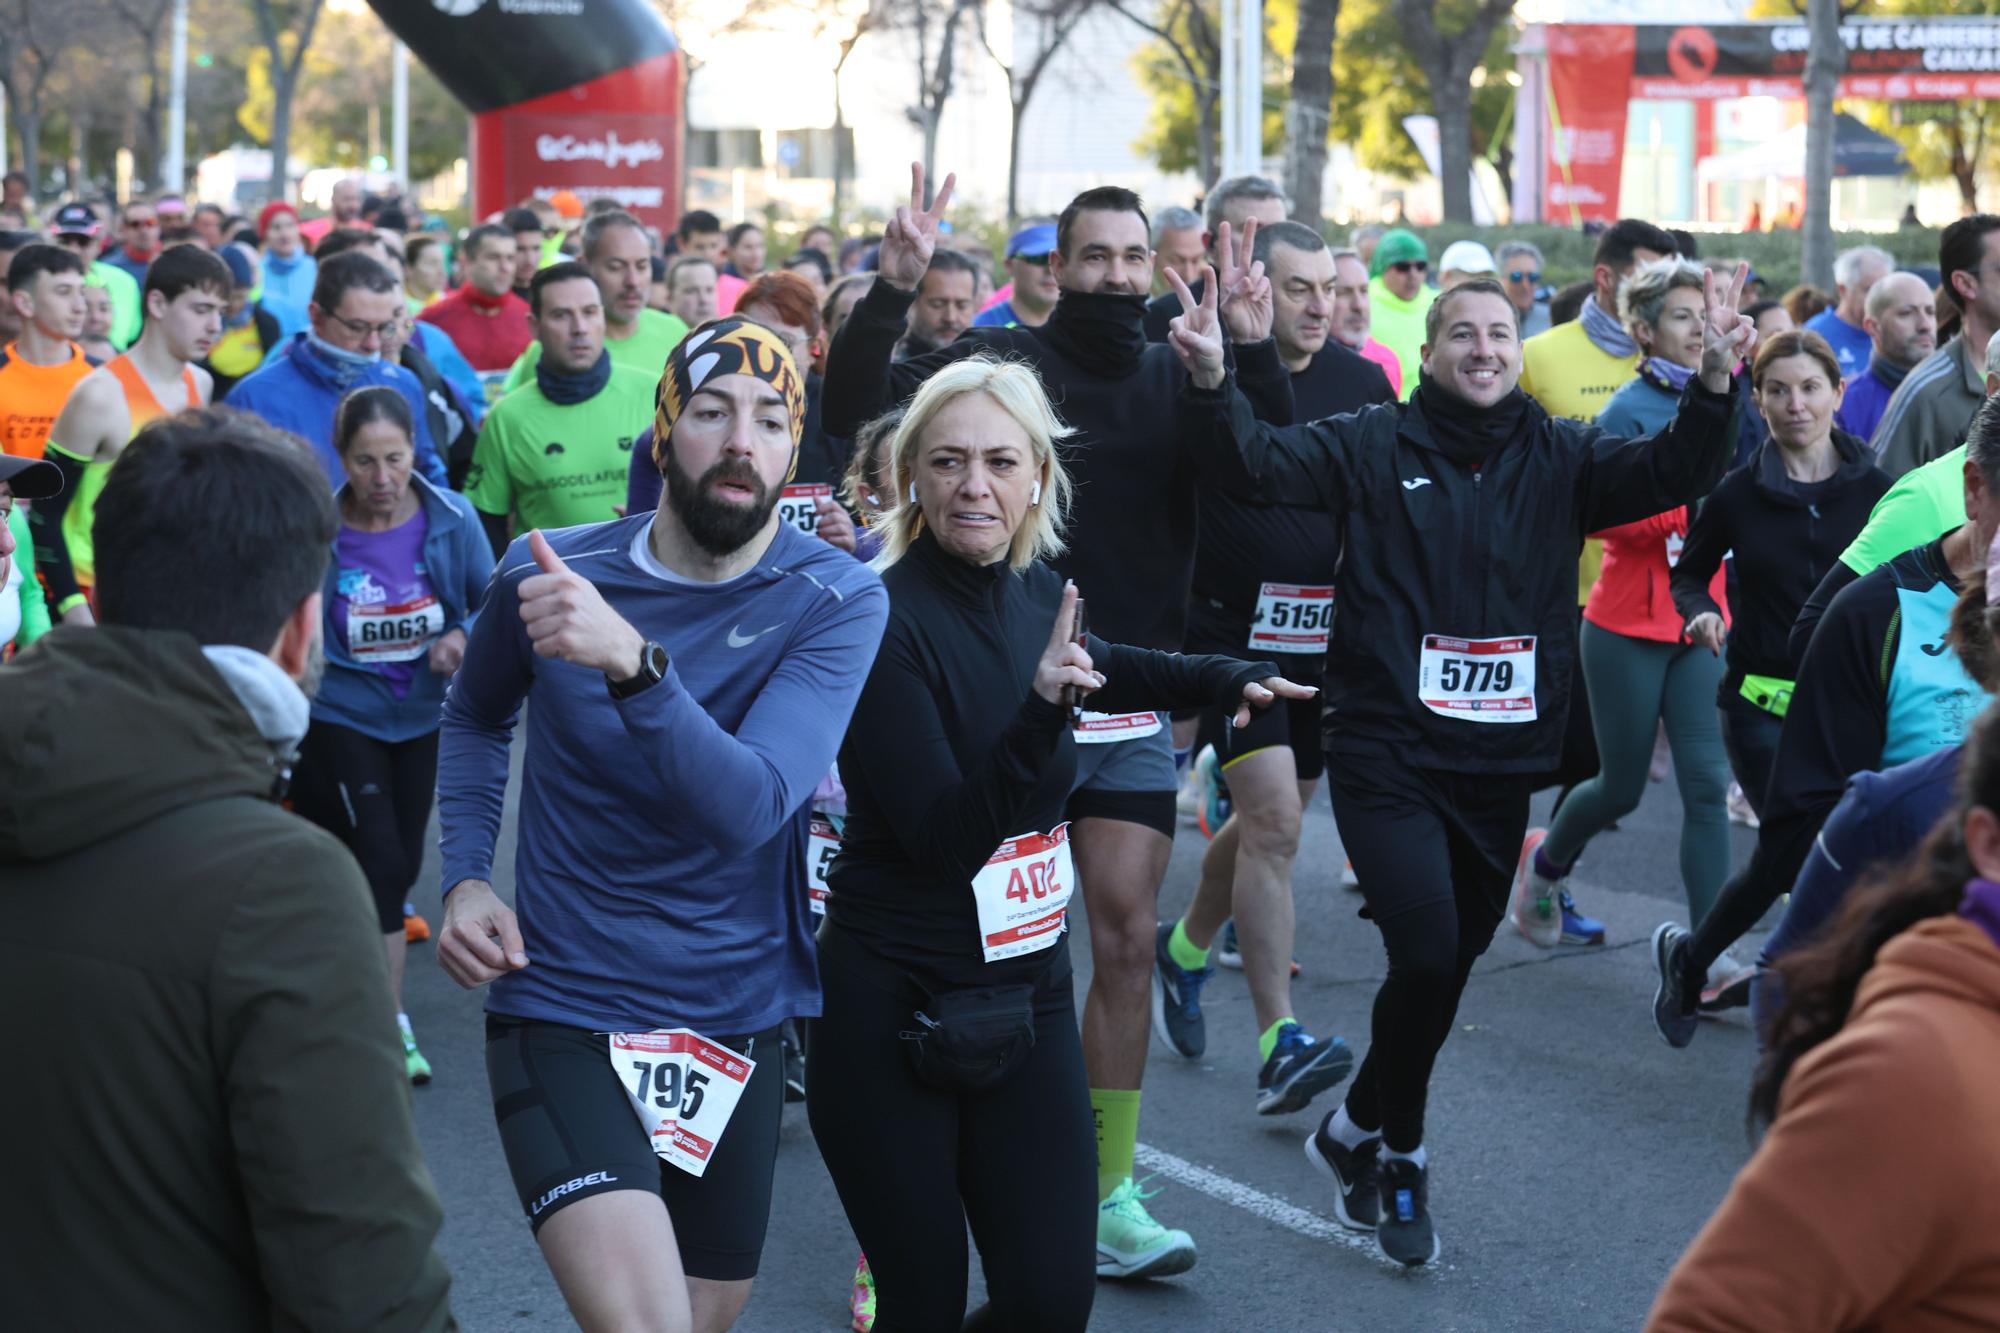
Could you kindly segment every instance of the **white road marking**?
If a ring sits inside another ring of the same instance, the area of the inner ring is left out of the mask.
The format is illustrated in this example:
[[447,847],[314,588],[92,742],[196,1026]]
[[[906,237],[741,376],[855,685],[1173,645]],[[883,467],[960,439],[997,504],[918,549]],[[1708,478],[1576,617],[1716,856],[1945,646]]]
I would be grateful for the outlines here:
[[[1135,1166],[1162,1176],[1308,1238],[1336,1244],[1365,1255],[1396,1273],[1412,1271],[1382,1254],[1371,1236],[1350,1230],[1329,1219],[1142,1142],[1135,1147]],[[1435,1270],[1427,1270],[1427,1275],[1435,1276]]]

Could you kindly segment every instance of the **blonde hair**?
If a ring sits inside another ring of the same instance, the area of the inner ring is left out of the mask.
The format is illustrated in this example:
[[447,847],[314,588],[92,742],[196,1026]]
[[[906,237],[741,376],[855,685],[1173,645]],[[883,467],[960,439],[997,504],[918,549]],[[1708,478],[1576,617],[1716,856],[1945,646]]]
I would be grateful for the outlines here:
[[1039,503],[1030,509],[1011,539],[1008,563],[1017,572],[1037,560],[1055,557],[1064,550],[1063,532],[1069,508],[1071,481],[1055,446],[1075,430],[1058,419],[1037,374],[1028,364],[983,353],[946,365],[923,383],[910,403],[889,444],[890,505],[875,525],[883,532],[883,545],[872,566],[882,572],[903,558],[927,522],[920,507],[911,499],[918,453],[924,434],[943,407],[969,394],[983,394],[1005,411],[1027,434],[1041,489]]
[[[877,486],[874,474],[875,456],[904,417],[905,407],[896,406],[863,424],[856,433],[850,462],[837,488],[838,496],[850,511],[859,516],[864,526],[872,526],[893,502],[893,487],[887,483]],[[866,498],[869,494],[875,496],[875,503],[870,503]]]

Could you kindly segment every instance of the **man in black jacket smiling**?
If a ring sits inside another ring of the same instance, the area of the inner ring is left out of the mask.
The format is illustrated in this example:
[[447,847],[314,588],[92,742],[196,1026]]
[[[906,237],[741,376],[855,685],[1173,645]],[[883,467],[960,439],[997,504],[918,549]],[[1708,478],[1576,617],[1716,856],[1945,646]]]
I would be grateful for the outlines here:
[[1517,312],[1497,282],[1475,278],[1438,299],[1427,314],[1421,381],[1409,402],[1282,429],[1259,424],[1231,384],[1213,295],[1197,303],[1179,282],[1184,311],[1169,337],[1191,374],[1180,404],[1188,449],[1227,484],[1261,486],[1268,495],[1311,496],[1346,522],[1345,557],[1335,583],[1339,610],[1327,659],[1323,732],[1335,819],[1389,954],[1389,972],[1374,1004],[1371,1046],[1346,1099],[1306,1144],[1307,1155],[1336,1178],[1336,1211],[1347,1226],[1374,1230],[1386,1255],[1411,1266],[1436,1258],[1422,1136],[1428,1081],[1470,971],[1502,915],[1535,775],[1553,767],[1563,737],[1576,628],[1572,576],[1585,534],[1700,499],[1724,473],[1734,437],[1731,369],[1754,331],[1737,307],[1747,268],[1728,281],[1707,277],[1702,364],[1668,427],[1648,439],[1619,440],[1590,425],[1551,418],[1517,389],[1521,360]]
[[[1176,395],[1185,375],[1170,349],[1145,341],[1143,322],[1152,273],[1148,223],[1138,196],[1114,186],[1085,191],[1062,212],[1049,265],[1062,293],[1048,322],[1037,328],[974,327],[944,349],[891,364],[892,353],[936,245],[937,226],[954,183],[948,176],[930,209],[923,206],[923,170],[914,164],[911,201],[885,227],[877,282],[857,305],[830,348],[822,408],[824,429],[842,437],[910,394],[939,368],[989,348],[1033,365],[1067,425],[1066,460],[1077,482],[1068,551],[1053,563],[1088,599],[1091,632],[1132,646],[1176,653],[1183,645],[1196,535],[1196,468],[1177,440]],[[1158,944],[1157,897],[1171,852],[1177,783],[1166,718],[1151,712],[1087,716],[1079,738],[1078,780],[1068,804],[1076,866],[1088,911],[1094,967],[1083,1023],[1085,1059],[1099,1131],[1099,1276],[1127,1278],[1183,1271],[1196,1260],[1189,1236],[1155,1224],[1129,1188],[1151,1014],[1152,973]],[[1236,343],[1237,379],[1268,421],[1291,420],[1290,380],[1271,339],[1271,291],[1249,253],[1251,233],[1233,243],[1225,230],[1216,248],[1225,258],[1219,307]]]

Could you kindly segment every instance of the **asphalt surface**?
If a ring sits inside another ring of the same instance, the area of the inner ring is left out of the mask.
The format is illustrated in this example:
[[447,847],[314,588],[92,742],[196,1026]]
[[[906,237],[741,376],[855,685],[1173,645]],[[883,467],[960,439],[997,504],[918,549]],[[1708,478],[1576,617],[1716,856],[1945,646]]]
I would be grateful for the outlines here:
[[[1188,1063],[1154,1040],[1141,1123],[1142,1168],[1161,1172],[1153,1215],[1192,1234],[1201,1252],[1197,1267],[1181,1277],[1141,1284],[1099,1283],[1092,1327],[1102,1329],[1601,1331],[1638,1328],[1662,1280],[1748,1156],[1744,1103],[1755,1051],[1743,1016],[1705,1023],[1691,1049],[1673,1052],[1654,1035],[1648,1015],[1654,980],[1647,939],[1658,920],[1685,917],[1677,869],[1678,803],[1672,782],[1650,785],[1641,807],[1590,848],[1572,881],[1581,905],[1611,928],[1606,947],[1539,952],[1505,926],[1474,973],[1434,1080],[1427,1133],[1442,1259],[1428,1270],[1397,1270],[1332,1223],[1328,1185],[1302,1157],[1301,1142],[1338,1090],[1293,1117],[1257,1117],[1251,1108],[1258,1060],[1248,994],[1241,976],[1224,970],[1203,997],[1210,1033],[1206,1059]],[[412,949],[405,1002],[436,1079],[414,1093],[420,1134],[447,1215],[440,1245],[455,1278],[453,1305],[467,1330],[573,1328],[514,1197],[492,1118],[483,1062],[480,993],[459,990],[424,946]],[[856,1248],[800,1106],[787,1108],[763,1270],[738,1328],[749,1333],[842,1329]],[[1383,964],[1377,931],[1355,915],[1361,897],[1338,886],[1342,855],[1324,795],[1308,813],[1295,884],[1298,911],[1296,1012],[1315,1034],[1342,1033],[1360,1053]],[[1204,840],[1184,828],[1161,899],[1164,920],[1191,897]],[[511,896],[516,788],[511,792],[495,881]],[[435,851],[414,900],[435,926],[439,918]],[[1081,998],[1091,964],[1081,911],[1072,939]],[[1754,835],[1735,829],[1737,865],[1746,861]]]

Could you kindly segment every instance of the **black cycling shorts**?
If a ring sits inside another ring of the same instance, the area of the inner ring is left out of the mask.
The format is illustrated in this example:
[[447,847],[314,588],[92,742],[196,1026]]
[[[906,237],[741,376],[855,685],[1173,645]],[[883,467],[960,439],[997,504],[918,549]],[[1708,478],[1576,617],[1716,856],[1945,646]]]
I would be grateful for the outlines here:
[[758,1062],[702,1178],[658,1159],[608,1058],[606,1033],[489,1013],[486,1018],[486,1060],[500,1136],[515,1186],[533,1229],[570,1203],[602,1193],[636,1188],[659,1194],[667,1206],[686,1275],[716,1281],[741,1281],[756,1277],[767,1229],[783,1101],[782,1062],[778,1027],[747,1037],[712,1038]]
[[[1222,766],[1261,750],[1287,745],[1292,751],[1298,781],[1316,781],[1325,771],[1321,734],[1321,701],[1317,695],[1308,700],[1278,700],[1264,710],[1252,710],[1249,725],[1239,731],[1233,724],[1236,709],[1211,708],[1203,712],[1199,745],[1212,745]],[[1285,680],[1318,688],[1321,682],[1324,658],[1284,656],[1275,659]],[[1188,651],[1242,657],[1242,650],[1222,648],[1191,639]]]

